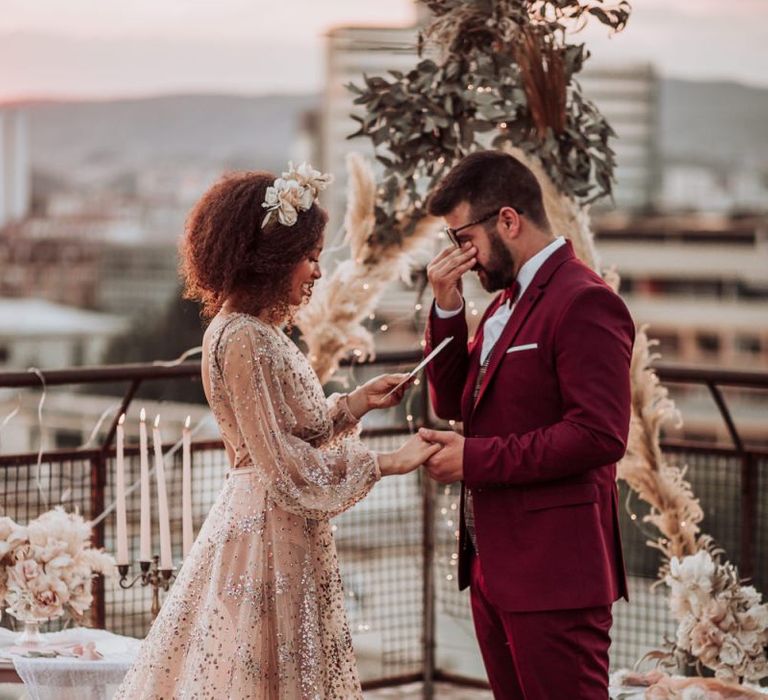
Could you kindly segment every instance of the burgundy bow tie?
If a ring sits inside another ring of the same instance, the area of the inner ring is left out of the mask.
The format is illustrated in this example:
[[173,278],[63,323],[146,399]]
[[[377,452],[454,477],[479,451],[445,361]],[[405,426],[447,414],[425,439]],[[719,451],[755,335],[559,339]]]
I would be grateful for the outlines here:
[[514,304],[516,300],[520,290],[519,282],[516,279],[509,287],[504,290],[501,300],[501,304],[505,304],[509,301],[510,306]]

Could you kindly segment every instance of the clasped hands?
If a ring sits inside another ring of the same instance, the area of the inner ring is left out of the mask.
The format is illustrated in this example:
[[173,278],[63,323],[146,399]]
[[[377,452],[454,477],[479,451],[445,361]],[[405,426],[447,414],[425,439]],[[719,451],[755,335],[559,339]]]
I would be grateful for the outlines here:
[[379,453],[378,458],[381,475],[406,474],[424,464],[431,478],[440,483],[449,484],[463,479],[463,455],[464,437],[452,431],[438,431],[421,428],[418,433],[413,435],[397,450],[391,453]]
[[[421,428],[418,433],[412,436],[395,452],[377,454],[381,475],[406,474],[423,464],[432,478],[439,483],[449,484],[463,479],[463,457],[464,437],[452,431],[441,431]],[[351,412],[358,418],[371,410],[396,406],[401,402],[407,389],[413,384],[415,376],[391,393],[392,389],[408,378],[404,372],[377,376],[356,389],[348,395],[348,404]]]
[[379,464],[382,475],[405,474],[422,465],[426,468],[431,478],[439,483],[447,484],[463,480],[463,457],[464,437],[452,431],[442,431],[420,428],[418,433],[412,435],[396,452],[379,454]]

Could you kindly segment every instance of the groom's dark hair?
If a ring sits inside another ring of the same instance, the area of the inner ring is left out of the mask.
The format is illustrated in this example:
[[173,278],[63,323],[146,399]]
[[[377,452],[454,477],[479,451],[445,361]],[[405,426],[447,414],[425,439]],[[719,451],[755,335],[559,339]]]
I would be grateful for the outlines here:
[[505,206],[514,207],[541,229],[549,231],[549,224],[544,207],[541,187],[533,172],[515,157],[499,151],[483,150],[468,155],[455,165],[432,193],[427,204],[428,212],[434,216],[444,216],[462,202],[468,201],[472,216],[481,217]]

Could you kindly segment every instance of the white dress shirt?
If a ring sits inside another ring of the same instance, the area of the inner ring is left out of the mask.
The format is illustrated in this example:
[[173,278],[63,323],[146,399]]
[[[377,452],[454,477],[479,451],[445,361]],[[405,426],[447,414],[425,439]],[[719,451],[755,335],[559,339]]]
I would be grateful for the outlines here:
[[[480,360],[481,364],[485,362],[502,333],[513,312],[516,303],[504,303],[486,321],[483,328],[483,342]],[[521,268],[517,276],[519,286],[518,299],[522,296],[540,268],[551,255],[566,243],[566,239],[560,236],[527,261]],[[464,311],[464,304],[457,310],[445,311],[435,303],[435,310],[438,317],[445,319],[455,316]]]

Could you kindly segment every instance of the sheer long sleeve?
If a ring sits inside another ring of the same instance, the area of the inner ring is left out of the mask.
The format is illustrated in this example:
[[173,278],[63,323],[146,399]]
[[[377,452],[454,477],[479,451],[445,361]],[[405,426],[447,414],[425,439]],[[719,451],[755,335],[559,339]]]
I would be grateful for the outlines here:
[[348,403],[348,394],[335,393],[327,398],[327,407],[332,426],[331,439],[335,440],[341,438],[354,434],[359,434],[360,430],[360,422],[350,411]]
[[293,434],[301,432],[285,393],[293,383],[288,373],[296,370],[281,349],[276,335],[254,323],[243,323],[233,329],[222,346],[220,356],[221,377],[236,426],[252,464],[264,478],[271,497],[281,508],[306,518],[325,519],[341,513],[365,496],[380,476],[375,457],[356,436],[338,438],[340,432],[349,432],[353,427],[335,398],[331,403],[332,413],[324,402],[319,405],[323,421],[338,427],[336,431],[328,430],[329,436],[335,433],[334,437],[321,447]]

